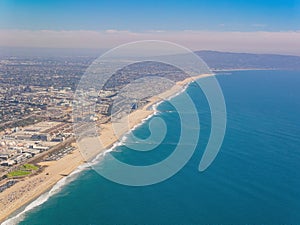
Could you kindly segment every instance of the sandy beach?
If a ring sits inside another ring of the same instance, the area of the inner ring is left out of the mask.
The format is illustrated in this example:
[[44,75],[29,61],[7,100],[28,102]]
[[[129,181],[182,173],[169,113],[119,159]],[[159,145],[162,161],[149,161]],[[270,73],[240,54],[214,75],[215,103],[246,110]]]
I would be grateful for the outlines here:
[[[123,135],[131,129],[139,124],[146,118],[154,112],[148,108],[156,103],[166,99],[181,91],[184,86],[197,79],[211,76],[211,74],[204,74],[197,76],[188,78],[182,81],[178,82],[169,90],[157,96],[152,97],[149,99],[149,103],[142,108],[136,110],[129,114],[128,118],[124,118],[127,122],[125,124],[118,128],[118,135],[115,134],[113,124],[109,123],[101,125],[101,132],[99,137],[91,137],[85,138],[80,145],[80,147],[84,146],[90,151],[79,151],[78,147],[71,153],[56,161],[44,162],[38,163],[38,165],[44,168],[41,172],[35,175],[20,179],[18,183],[0,193],[0,222],[3,222],[11,214],[21,207],[29,203],[53,187],[59,180],[68,175],[82,164],[91,159],[106,149],[112,146]],[[94,145],[91,145],[97,138],[98,143],[102,144],[101,150]]]

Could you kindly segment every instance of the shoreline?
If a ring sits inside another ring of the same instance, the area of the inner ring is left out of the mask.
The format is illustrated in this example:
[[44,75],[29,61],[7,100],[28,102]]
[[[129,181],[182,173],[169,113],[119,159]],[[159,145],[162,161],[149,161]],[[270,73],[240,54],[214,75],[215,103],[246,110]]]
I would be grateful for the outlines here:
[[[83,152],[79,151],[77,144],[75,144],[76,148],[73,152],[56,161],[44,162],[37,163],[39,166],[44,167],[43,171],[33,176],[22,178],[13,186],[0,193],[0,224],[11,219],[10,216],[15,215],[12,218],[18,217],[23,215],[26,208],[21,212],[14,215],[18,210],[28,205],[50,190],[61,180],[67,177],[87,161],[94,159],[86,164],[96,162],[97,162],[97,158],[102,154],[111,150],[120,142],[122,137],[137,127],[138,127],[155,114],[155,106],[157,107],[161,102],[175,97],[183,91],[185,90],[188,85],[198,79],[215,75],[213,74],[201,74],[201,75],[190,77],[178,82],[168,90],[156,96],[154,96],[148,99],[149,102],[142,108],[134,111],[128,115],[126,126],[119,127],[121,132],[117,137],[114,131],[113,124],[110,122],[106,124],[101,124],[101,134],[93,140],[93,137],[86,138],[84,144],[85,148],[92,149],[87,155],[83,156]],[[101,151],[90,144],[96,140],[98,144],[100,140],[103,147]],[[33,206],[30,210],[36,206]]]

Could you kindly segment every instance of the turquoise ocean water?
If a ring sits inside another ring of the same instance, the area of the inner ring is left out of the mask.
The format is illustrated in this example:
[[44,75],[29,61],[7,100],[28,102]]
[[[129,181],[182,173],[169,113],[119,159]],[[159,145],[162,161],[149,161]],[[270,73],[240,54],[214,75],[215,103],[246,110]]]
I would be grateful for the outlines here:
[[[34,202],[38,206],[17,218],[20,224],[81,224],[168,224],[172,225],[181,224],[300,224],[300,218],[300,76],[300,72],[282,71],[234,71],[217,76],[226,101],[228,117],[227,129],[222,147],[215,161],[206,171],[199,173],[198,166],[208,139],[210,131],[210,112],[205,97],[197,85],[191,84],[186,91],[195,102],[201,122],[200,140],[197,149],[192,158],[181,171],[169,179],[161,183],[143,187],[133,187],[120,185],[107,180],[91,169],[87,168],[73,176],[60,182],[47,201],[42,204],[42,198]],[[180,134],[179,129],[180,124],[178,115],[167,101],[158,106],[159,113],[153,116],[163,118],[168,127],[168,133],[162,144],[152,151],[148,152],[137,152],[120,145],[113,154],[116,158],[134,165],[142,165],[155,163],[167,157],[172,151],[178,140]],[[145,123],[132,132],[143,139],[149,135],[148,125],[149,121]],[[103,159],[99,165],[105,169],[109,167],[109,160]],[[182,104],[180,95],[171,100]],[[193,124],[185,124],[189,129],[193,133]],[[50,194],[46,192],[44,200]]]

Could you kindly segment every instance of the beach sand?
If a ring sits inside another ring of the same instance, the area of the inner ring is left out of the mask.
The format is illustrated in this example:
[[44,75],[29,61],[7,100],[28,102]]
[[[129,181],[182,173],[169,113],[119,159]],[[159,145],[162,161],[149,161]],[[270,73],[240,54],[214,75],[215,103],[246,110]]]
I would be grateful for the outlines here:
[[[0,222],[2,222],[11,214],[21,207],[29,203],[53,187],[59,180],[68,175],[82,164],[85,162],[90,160],[103,151],[111,147],[116,142],[127,132],[134,127],[141,123],[144,119],[153,114],[153,110],[150,110],[151,106],[174,95],[183,89],[184,86],[198,79],[210,76],[213,74],[204,74],[197,76],[188,78],[182,81],[178,82],[169,90],[163,93],[148,99],[149,103],[141,109],[138,109],[129,114],[129,116],[121,119],[127,120],[119,123],[117,127],[113,127],[112,123],[102,124],[100,134],[98,137],[88,137],[81,140],[80,147],[81,148],[89,149],[89,151],[79,151],[78,148],[71,153],[56,161],[38,163],[41,166],[45,166],[44,170],[40,173],[23,179],[11,187],[0,193]],[[92,143],[98,143],[103,147],[99,149],[99,145]],[[118,130],[117,135],[114,131],[114,128]]]
[[75,149],[72,153],[67,155],[58,161],[44,162],[37,164],[41,166],[46,166],[42,172],[36,175],[24,178],[17,183],[0,194],[0,217],[2,222],[6,218],[12,213],[24,205],[35,199],[48,190],[57,183],[60,179],[69,174],[76,169],[79,165],[83,163],[83,159],[78,149]]

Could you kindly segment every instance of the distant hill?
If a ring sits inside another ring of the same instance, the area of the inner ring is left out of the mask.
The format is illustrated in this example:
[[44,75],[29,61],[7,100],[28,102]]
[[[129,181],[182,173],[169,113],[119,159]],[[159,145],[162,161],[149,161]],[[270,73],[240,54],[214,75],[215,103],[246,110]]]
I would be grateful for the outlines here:
[[[212,70],[248,69],[271,69],[294,70],[300,70],[300,56],[269,54],[261,54],[241,53],[225,52],[204,50],[194,52],[198,55],[205,61]],[[40,59],[38,60],[48,59],[65,60],[65,58],[76,58],[83,61],[88,66],[93,61],[109,49],[70,49],[48,48],[22,48],[0,47],[0,60],[18,56],[19,59]]]
[[273,69],[294,70],[300,70],[300,56],[277,55],[273,54],[261,54],[239,53],[222,52],[212,51],[196,51],[195,53],[201,57],[208,65],[212,70],[219,70],[242,69]]

